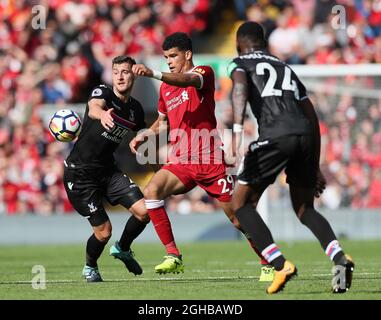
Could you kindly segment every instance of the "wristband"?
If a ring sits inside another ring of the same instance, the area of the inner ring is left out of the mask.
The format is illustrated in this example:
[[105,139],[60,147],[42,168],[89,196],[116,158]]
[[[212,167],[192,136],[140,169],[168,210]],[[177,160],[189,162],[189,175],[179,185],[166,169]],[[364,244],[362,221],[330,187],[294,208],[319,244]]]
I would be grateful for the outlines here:
[[162,72],[156,70],[152,70],[153,74],[153,78],[154,78],[158,80],[162,80],[163,74],[162,76]]
[[243,131],[243,125],[235,123],[233,125],[233,132],[235,133],[239,133]]

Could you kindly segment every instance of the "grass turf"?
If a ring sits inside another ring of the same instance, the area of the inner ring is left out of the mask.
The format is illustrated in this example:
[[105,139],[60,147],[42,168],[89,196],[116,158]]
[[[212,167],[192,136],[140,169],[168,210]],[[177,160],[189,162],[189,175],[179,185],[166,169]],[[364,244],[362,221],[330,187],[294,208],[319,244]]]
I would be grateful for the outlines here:
[[[160,244],[134,244],[133,249],[144,271],[143,275],[136,277],[127,271],[122,262],[107,255],[111,243],[107,246],[99,261],[99,266],[104,282],[88,284],[80,277],[84,261],[84,245],[0,246],[0,299],[105,299],[146,300],[150,299],[169,300],[181,299],[186,300],[199,299],[226,300],[231,299],[254,300],[295,299],[344,300],[381,299],[381,251],[380,253],[381,241],[340,241],[347,253],[353,256],[356,266],[351,291],[341,295],[333,295],[330,290],[332,264],[324,254],[317,242],[280,243],[281,250],[287,258],[297,265],[299,275],[287,284],[285,290],[271,297],[264,292],[269,283],[258,282],[260,267],[257,259],[245,241],[233,242],[205,242],[180,244],[185,264],[185,274],[156,275],[153,269],[155,265],[161,262],[164,251]],[[32,288],[31,282],[36,273],[32,273],[33,265],[43,265],[46,271],[46,289],[38,290]]]

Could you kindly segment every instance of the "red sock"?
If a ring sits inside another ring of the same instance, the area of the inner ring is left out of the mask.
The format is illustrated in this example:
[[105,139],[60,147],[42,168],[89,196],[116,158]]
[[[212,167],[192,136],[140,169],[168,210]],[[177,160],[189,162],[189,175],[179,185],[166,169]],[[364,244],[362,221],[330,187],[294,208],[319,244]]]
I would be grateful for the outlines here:
[[167,254],[173,254],[179,257],[180,253],[176,245],[172,231],[171,224],[166,211],[163,205],[165,201],[155,200],[146,200],[147,211],[155,229],[161,241],[166,248]]
[[253,249],[261,260],[260,259],[260,264],[263,265],[268,265],[270,264],[262,255],[260,251],[256,248],[251,239],[247,239]]

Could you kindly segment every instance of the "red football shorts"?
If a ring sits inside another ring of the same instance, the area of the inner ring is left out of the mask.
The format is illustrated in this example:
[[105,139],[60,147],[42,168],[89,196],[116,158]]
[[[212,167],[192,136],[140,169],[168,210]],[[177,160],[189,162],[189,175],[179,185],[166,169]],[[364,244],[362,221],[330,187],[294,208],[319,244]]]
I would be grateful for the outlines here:
[[185,186],[187,192],[194,188],[197,184],[208,193],[208,195],[222,202],[227,202],[231,201],[234,188],[234,180],[232,176],[226,174],[226,168],[224,164],[166,164],[161,168],[169,171],[176,175]]

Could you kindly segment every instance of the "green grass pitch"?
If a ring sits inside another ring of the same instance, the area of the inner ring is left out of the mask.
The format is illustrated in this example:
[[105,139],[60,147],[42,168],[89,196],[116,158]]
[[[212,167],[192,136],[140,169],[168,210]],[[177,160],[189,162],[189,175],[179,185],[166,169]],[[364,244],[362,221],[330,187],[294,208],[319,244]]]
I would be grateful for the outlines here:
[[[284,291],[272,296],[266,295],[265,290],[268,283],[258,282],[260,266],[251,249],[245,241],[219,242],[180,243],[185,265],[185,274],[158,275],[154,273],[153,267],[162,261],[164,250],[160,244],[134,244],[133,249],[144,270],[143,275],[135,277],[127,271],[121,261],[108,256],[109,243],[99,261],[99,266],[104,282],[87,284],[80,276],[84,261],[84,245],[0,246],[0,299],[110,299],[143,300],[152,299],[167,300],[182,299],[186,300],[199,299],[225,300],[232,299],[254,300],[281,299],[333,299],[356,299],[381,299],[381,241],[340,241],[348,253],[352,255],[356,264],[353,283],[350,291],[341,295],[330,294],[331,271],[332,265],[324,254],[317,242],[304,242],[280,243],[281,250],[289,260],[293,261],[298,267],[299,275],[288,283]],[[33,289],[31,283],[33,276],[32,269],[33,265],[43,265],[46,271],[46,289]]]

